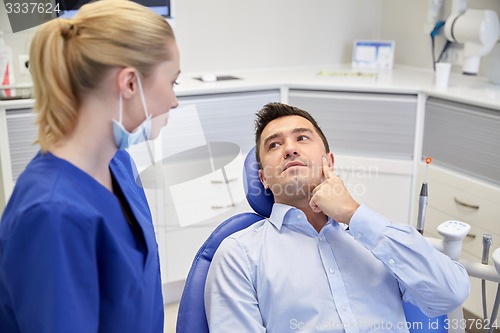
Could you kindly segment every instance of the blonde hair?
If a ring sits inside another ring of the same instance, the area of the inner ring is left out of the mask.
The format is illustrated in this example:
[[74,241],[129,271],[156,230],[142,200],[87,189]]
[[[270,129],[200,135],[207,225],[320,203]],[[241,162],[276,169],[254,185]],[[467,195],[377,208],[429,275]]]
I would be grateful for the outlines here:
[[172,29],[164,18],[147,8],[128,0],[102,0],[84,5],[73,19],[56,19],[46,23],[36,33],[30,46],[30,68],[33,80],[37,121],[39,127],[38,142],[44,152],[54,143],[71,133],[76,123],[78,109],[84,96],[98,87],[108,70],[115,67],[135,67],[142,77],[149,77],[155,65],[173,58],[167,42],[176,43]]

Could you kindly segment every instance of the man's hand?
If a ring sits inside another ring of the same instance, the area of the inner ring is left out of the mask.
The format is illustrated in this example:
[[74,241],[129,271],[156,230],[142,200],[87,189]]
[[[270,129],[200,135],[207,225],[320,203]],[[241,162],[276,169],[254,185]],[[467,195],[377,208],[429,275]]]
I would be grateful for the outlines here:
[[322,169],[325,180],[312,191],[313,195],[309,203],[313,211],[317,213],[321,212],[338,222],[348,224],[351,218],[359,206],[359,205],[352,197],[345,186],[341,178],[334,174],[333,166],[329,167],[326,158],[323,158],[323,164]]

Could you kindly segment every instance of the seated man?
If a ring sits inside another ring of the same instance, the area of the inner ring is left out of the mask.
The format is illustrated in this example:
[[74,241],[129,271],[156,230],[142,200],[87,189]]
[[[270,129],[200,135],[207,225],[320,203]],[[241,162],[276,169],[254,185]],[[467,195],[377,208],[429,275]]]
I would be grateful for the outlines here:
[[334,158],[323,133],[309,113],[294,107],[279,103],[269,103],[257,114],[256,129],[256,153],[260,168],[259,173],[263,185],[274,193],[275,202],[270,217],[228,237],[221,244],[212,260],[205,287],[205,304],[210,333],[245,332],[266,332],[270,333],[302,331],[311,332],[408,332],[402,305],[404,300],[417,306],[426,314],[432,317],[448,313],[462,304],[469,292],[469,279],[464,267],[433,248],[412,226],[391,224],[387,219],[365,206],[357,203],[348,192],[340,178],[333,171]]

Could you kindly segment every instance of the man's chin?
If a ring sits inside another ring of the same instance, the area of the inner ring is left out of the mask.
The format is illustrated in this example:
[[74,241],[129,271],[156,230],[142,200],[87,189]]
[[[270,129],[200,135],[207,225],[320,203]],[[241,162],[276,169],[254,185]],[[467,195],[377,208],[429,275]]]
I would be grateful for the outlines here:
[[276,184],[271,187],[271,191],[275,197],[286,198],[295,198],[293,199],[302,198],[310,198],[313,190],[317,185],[312,183],[309,179],[303,179],[300,177],[294,177],[287,182],[280,184]]

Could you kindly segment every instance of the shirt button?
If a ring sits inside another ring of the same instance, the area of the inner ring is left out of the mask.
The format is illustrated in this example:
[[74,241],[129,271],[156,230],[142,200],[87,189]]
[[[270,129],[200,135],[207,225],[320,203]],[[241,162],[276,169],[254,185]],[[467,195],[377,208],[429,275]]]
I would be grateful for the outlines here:
[[297,214],[296,217],[297,219],[301,219],[302,215],[301,214]]
[[347,307],[344,305],[342,305],[341,308],[342,311],[346,311]]
[[320,242],[324,242],[325,240],[325,238],[324,237],[320,237],[319,240]]
[[389,261],[389,265],[390,263],[391,265],[395,263],[396,262],[392,259],[390,259]]
[[329,271],[331,274],[334,274],[335,272],[336,271],[332,268],[330,268]]

